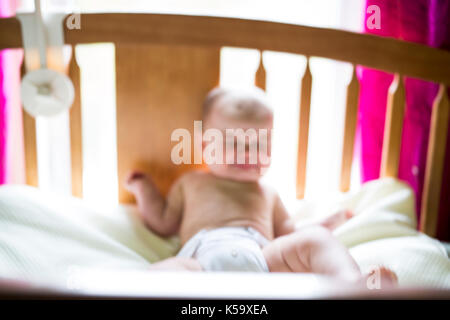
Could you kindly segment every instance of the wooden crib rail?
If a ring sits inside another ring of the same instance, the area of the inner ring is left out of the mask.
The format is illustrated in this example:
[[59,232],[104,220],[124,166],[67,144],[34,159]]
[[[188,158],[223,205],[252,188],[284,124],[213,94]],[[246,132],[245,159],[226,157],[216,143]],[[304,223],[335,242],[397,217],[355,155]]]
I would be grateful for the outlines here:
[[[159,145],[153,152],[140,150],[139,143],[125,147],[126,141],[140,141],[136,128],[143,120],[129,117],[129,110],[139,111],[141,117],[166,119],[174,114],[165,109],[167,104],[179,105],[185,114],[173,119],[172,126],[189,124],[195,115],[200,115],[198,100],[216,80],[219,67],[218,47],[226,46],[250,48],[300,54],[307,57],[306,69],[302,76],[297,161],[297,198],[303,198],[305,190],[311,92],[313,79],[309,65],[309,57],[322,57],[351,63],[355,67],[347,89],[345,121],[342,155],[340,189],[345,191],[349,190],[359,95],[359,85],[355,71],[357,64],[397,75],[389,91],[381,170],[380,176],[397,176],[405,98],[403,79],[407,76],[432,81],[445,87],[450,85],[450,52],[400,40],[331,29],[309,27],[275,22],[219,17],[161,14],[96,13],[92,14],[81,14],[81,30],[64,28],[65,42],[70,45],[104,42],[112,42],[116,44],[117,98],[119,178],[137,161],[161,161],[161,148],[165,154],[169,151]],[[422,229],[433,235],[437,219],[439,193],[445,153],[445,143],[442,139],[448,124],[448,99],[442,89],[436,99],[431,126],[423,207],[426,217],[422,223]],[[79,68],[73,60],[68,69],[77,91],[77,97],[71,112],[72,172],[74,194],[81,195],[82,168],[81,123]],[[0,49],[22,47],[20,22],[15,18],[0,19]],[[35,153],[34,119],[25,116],[26,152],[27,176],[34,178],[29,182],[35,184],[37,180],[37,167]],[[182,92],[166,101],[161,96],[168,97],[168,83],[156,84],[157,93],[146,93],[135,88],[141,88],[137,77],[141,77],[148,83],[152,83],[162,75],[167,79],[180,81],[172,89]],[[132,72],[129,65],[124,59],[131,51],[137,59],[131,65],[142,63],[170,66],[167,72],[160,68],[153,69],[161,74],[152,74],[148,68],[134,68]],[[181,172],[168,167],[160,172],[163,188],[167,189],[171,181]],[[255,76],[255,84],[264,89],[266,75],[262,59]],[[171,127],[165,126],[160,123],[154,125],[166,134]],[[195,85],[185,77],[186,73],[196,79]],[[121,190],[121,201],[131,200]],[[201,77],[196,70],[202,70],[208,77]],[[142,101],[146,101],[153,106],[142,107]],[[131,87],[135,89],[132,94],[128,93]],[[148,130],[147,137],[155,132]],[[210,64],[209,68],[203,68],[206,63]],[[167,64],[170,59],[177,62]]]
[[[125,43],[141,43],[230,46],[295,53],[310,56],[316,56],[359,64],[368,67],[450,85],[450,73],[447,67],[450,65],[450,53],[418,44],[387,38],[338,30],[264,21],[231,18],[200,16],[158,14],[103,13],[97,14],[81,14],[81,30],[65,28],[65,41],[69,44],[104,42]],[[0,19],[0,49],[22,47],[20,24],[16,18]]]

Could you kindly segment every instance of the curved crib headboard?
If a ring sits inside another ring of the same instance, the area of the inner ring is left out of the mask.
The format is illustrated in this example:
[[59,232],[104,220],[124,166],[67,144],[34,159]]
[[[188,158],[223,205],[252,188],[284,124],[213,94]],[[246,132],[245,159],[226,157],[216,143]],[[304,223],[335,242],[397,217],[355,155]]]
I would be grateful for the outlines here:
[[[184,15],[110,13],[105,14],[81,14],[82,29],[65,30],[65,42],[72,45],[99,42],[113,42],[116,47],[116,84],[118,169],[120,182],[130,168],[140,168],[153,174],[158,185],[166,192],[173,181],[185,170],[190,170],[192,166],[175,166],[170,160],[170,146],[167,142],[174,128],[191,128],[193,121],[201,118],[201,103],[206,93],[219,83],[220,46],[229,46],[286,52],[338,60],[390,72],[396,75],[388,93],[388,103],[382,155],[381,176],[397,177],[405,100],[403,77],[409,76],[442,84],[434,102],[422,205],[421,230],[435,236],[445,153],[449,106],[446,88],[450,83],[450,53],[421,45],[387,38],[336,30],[254,20]],[[341,192],[349,189],[359,94],[359,84],[354,71],[347,89],[347,96],[340,185]],[[81,115],[79,69],[73,57],[68,71],[75,85],[76,98],[70,113],[71,135],[72,183],[74,195],[81,195],[82,174]],[[302,78],[298,139],[297,178],[297,198],[304,196],[312,80],[308,64]],[[35,120],[24,113],[27,184],[37,185]],[[0,49],[22,47],[20,24],[16,18],[0,19]],[[265,87],[265,71],[261,61],[255,77],[256,84]],[[120,186],[119,195],[121,203],[131,201],[130,195]],[[141,148],[149,142],[149,137],[153,137],[151,148]]]

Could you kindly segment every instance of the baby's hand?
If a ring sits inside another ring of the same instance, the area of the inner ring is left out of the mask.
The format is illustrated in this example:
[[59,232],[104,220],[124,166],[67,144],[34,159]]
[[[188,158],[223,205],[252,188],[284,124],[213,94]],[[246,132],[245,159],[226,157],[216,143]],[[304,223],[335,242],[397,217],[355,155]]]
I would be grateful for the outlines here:
[[352,211],[347,209],[343,209],[338,211],[337,212],[321,221],[320,225],[330,230],[333,230],[347,221],[353,217],[353,213]]
[[145,173],[138,171],[132,171],[132,172],[128,174],[124,182],[124,185],[127,190],[131,192],[136,192],[137,190],[140,186],[148,181],[148,177]]

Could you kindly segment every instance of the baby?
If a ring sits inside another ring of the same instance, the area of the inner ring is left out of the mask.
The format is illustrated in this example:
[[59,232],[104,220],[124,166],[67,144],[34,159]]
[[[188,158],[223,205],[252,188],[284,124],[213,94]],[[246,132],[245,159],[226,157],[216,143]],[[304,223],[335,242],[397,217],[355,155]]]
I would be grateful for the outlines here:
[[[139,210],[149,228],[162,236],[170,236],[178,233],[183,246],[177,256],[190,259],[185,269],[198,269],[209,271],[303,272],[314,273],[332,276],[341,280],[354,282],[362,278],[360,270],[346,248],[333,237],[329,230],[349,218],[348,212],[341,212],[324,221],[321,225],[306,227],[296,230],[293,222],[275,191],[261,183],[260,179],[269,165],[268,161],[262,161],[260,156],[251,164],[251,152],[256,144],[270,156],[270,134],[273,123],[273,113],[262,90],[255,88],[248,91],[239,91],[220,88],[216,88],[209,93],[204,103],[203,125],[204,129],[217,129],[225,135],[227,129],[246,129],[265,130],[269,138],[262,142],[261,136],[248,137],[243,140],[235,139],[231,143],[224,138],[223,148],[223,160],[208,165],[209,171],[195,171],[187,173],[174,183],[165,201],[149,177],[139,172],[132,173],[127,180],[126,187],[135,196]],[[232,161],[242,155],[246,163]],[[239,148],[237,143],[243,143],[245,148]],[[204,149],[208,146],[208,142],[203,142]]]

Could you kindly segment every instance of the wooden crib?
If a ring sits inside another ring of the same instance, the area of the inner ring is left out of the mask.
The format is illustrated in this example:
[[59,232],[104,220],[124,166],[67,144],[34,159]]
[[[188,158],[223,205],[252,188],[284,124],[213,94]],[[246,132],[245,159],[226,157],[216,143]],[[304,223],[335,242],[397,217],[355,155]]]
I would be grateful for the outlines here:
[[[304,55],[307,59],[307,66],[302,77],[300,92],[297,170],[297,198],[304,198],[311,96],[313,78],[308,63],[310,57],[323,57],[394,73],[395,77],[388,94],[388,104],[382,154],[381,177],[397,177],[405,101],[404,76],[413,77],[440,83],[440,89],[434,101],[423,196],[420,229],[431,236],[435,236],[444,162],[449,110],[447,87],[450,83],[450,53],[421,45],[387,38],[336,30],[262,21],[202,16],[151,14],[104,13],[105,14],[81,14],[81,29],[69,30],[64,22],[65,43],[72,46],[89,43],[110,42],[115,43],[116,80],[118,178],[122,181],[126,173],[133,168],[139,168],[152,174],[160,188],[166,193],[174,179],[187,170],[191,170],[195,165],[176,166],[170,160],[170,135],[175,128],[192,128],[193,121],[201,118],[201,106],[205,93],[218,84],[220,69],[220,48],[226,46],[285,52]],[[68,66],[53,65],[49,60],[50,67],[68,73],[74,83],[76,95],[70,114],[72,188],[75,196],[82,196],[82,135],[80,85],[80,71],[73,56]],[[360,86],[354,70],[351,80],[348,84],[340,177],[340,191],[349,190]],[[23,112],[27,185],[38,184],[35,119]],[[20,22],[15,18],[0,19],[0,49],[23,47]],[[262,59],[255,75],[255,84],[265,89],[265,71]],[[120,185],[119,196],[121,202],[131,202],[131,197]],[[22,73],[36,67],[25,62]],[[151,140],[151,147],[143,148]]]

